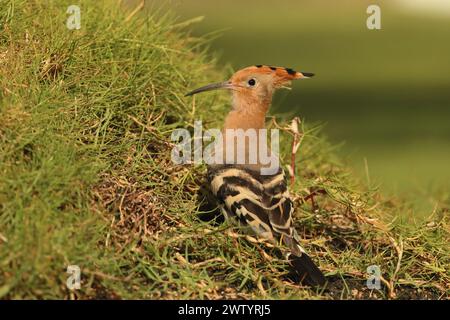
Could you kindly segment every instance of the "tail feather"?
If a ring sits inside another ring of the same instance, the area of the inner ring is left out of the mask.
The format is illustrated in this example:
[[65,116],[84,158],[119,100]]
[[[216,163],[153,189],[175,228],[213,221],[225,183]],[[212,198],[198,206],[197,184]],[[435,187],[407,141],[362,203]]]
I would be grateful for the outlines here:
[[322,286],[326,284],[326,279],[322,272],[318,268],[311,259],[306,253],[303,253],[299,256],[292,254],[289,255],[289,259],[291,264],[300,278],[302,282],[304,282],[309,285],[314,286]]

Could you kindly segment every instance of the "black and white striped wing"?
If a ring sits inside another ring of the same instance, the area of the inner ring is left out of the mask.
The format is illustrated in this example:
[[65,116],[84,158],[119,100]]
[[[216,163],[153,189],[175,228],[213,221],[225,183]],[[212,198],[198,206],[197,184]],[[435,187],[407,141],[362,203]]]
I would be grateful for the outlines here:
[[223,165],[208,168],[208,177],[212,192],[218,201],[222,211],[227,219],[237,220],[241,223],[249,226],[258,237],[266,239],[274,243],[281,240],[292,252],[290,259],[295,268],[299,270],[307,269],[302,274],[309,274],[318,279],[317,283],[321,285],[324,281],[324,277],[305,252],[301,246],[299,237],[293,225],[292,219],[293,205],[288,192],[284,172],[280,169],[275,175],[261,175],[259,171],[254,171],[244,167]]
[[[240,222],[251,227],[254,232],[260,237],[274,242],[281,239],[287,244],[293,244],[292,239],[297,236],[292,224],[292,217],[293,206],[287,190],[284,174],[281,170],[276,175],[262,175],[258,172],[253,171],[243,167],[220,166],[209,170],[209,179],[212,191],[221,206],[226,218],[235,218]],[[297,253],[298,250],[295,245],[292,249]]]
[[218,201],[222,211],[227,219],[236,220],[245,225],[249,225],[257,235],[265,239],[273,241],[274,237],[267,212],[264,205],[264,190],[258,178],[251,172],[242,168],[223,166],[209,171],[209,179],[212,193],[214,194]]

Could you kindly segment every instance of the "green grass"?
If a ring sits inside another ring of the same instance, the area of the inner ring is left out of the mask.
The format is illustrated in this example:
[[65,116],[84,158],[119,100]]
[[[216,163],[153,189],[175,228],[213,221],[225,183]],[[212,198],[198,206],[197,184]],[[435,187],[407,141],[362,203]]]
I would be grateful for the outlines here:
[[[385,199],[370,186],[353,178],[348,167],[334,153],[335,147],[322,138],[318,127],[305,124],[297,166],[299,170],[293,192],[296,205],[295,222],[308,250],[331,280],[325,291],[312,290],[289,281],[286,276],[287,266],[278,251],[243,235],[235,227],[200,218],[205,167],[175,166],[170,159],[170,134],[175,127],[192,127],[194,120],[203,119],[208,127],[219,126],[226,110],[227,98],[222,94],[201,96],[194,102],[182,95],[196,85],[223,79],[230,75],[217,71],[215,59],[207,53],[207,40],[190,36],[185,24],[180,24],[162,10],[131,18],[113,1],[81,1],[82,30],[70,31],[65,28],[67,1],[2,0],[0,7],[0,235],[0,297],[5,299],[42,298],[50,299],[127,298],[143,299],[198,298],[202,299],[235,298],[331,299],[336,298],[448,298],[449,268],[448,239],[448,203],[437,203],[434,213],[425,221],[414,223],[398,212],[411,212],[411,206],[399,199]],[[382,289],[371,291],[365,287],[366,268],[379,264],[385,281]],[[81,290],[71,291],[65,286],[67,265],[79,265],[82,273]],[[315,189],[324,189],[327,194],[316,197],[317,208],[301,199]],[[282,148],[286,160],[291,136],[284,132]]]

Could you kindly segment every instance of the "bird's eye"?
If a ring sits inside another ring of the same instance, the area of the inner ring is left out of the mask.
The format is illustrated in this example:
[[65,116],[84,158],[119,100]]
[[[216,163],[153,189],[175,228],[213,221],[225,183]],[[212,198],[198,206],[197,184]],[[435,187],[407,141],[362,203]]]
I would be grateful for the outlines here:
[[253,78],[252,78],[248,80],[248,85],[250,86],[254,86],[256,84],[256,80]]

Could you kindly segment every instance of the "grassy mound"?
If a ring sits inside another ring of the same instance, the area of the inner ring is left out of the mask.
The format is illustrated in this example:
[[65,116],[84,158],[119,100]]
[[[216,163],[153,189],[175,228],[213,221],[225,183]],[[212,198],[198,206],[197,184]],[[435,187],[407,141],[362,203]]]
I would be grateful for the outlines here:
[[[192,128],[194,121],[200,119],[209,127],[219,127],[227,108],[225,95],[204,95],[196,101],[182,97],[186,91],[196,85],[224,79],[228,75],[214,70],[214,60],[206,54],[205,40],[191,37],[184,29],[189,23],[179,23],[162,11],[138,17],[118,6],[116,1],[80,1],[82,28],[78,30],[68,30],[65,25],[69,1],[2,0],[0,9],[0,298],[348,298],[447,298],[449,278],[448,229],[448,209],[438,207],[428,221],[417,225],[397,216],[399,212],[410,210],[399,201],[384,199],[373,190],[354,180],[348,169],[333,156],[332,147],[319,136],[317,128],[306,125],[302,128],[302,142],[297,160],[298,176],[292,190],[296,200],[295,222],[308,250],[330,278],[329,287],[319,292],[299,286],[286,277],[287,267],[274,248],[269,248],[226,224],[204,218],[202,214],[204,167],[176,166],[170,160],[171,132],[176,127]],[[366,286],[366,268],[377,264],[382,271],[381,290],[369,290]],[[82,274],[81,289],[72,291],[66,287],[68,265],[79,265]],[[283,132],[283,159],[288,161],[291,136]],[[322,190],[312,202],[304,198],[314,190]]]

